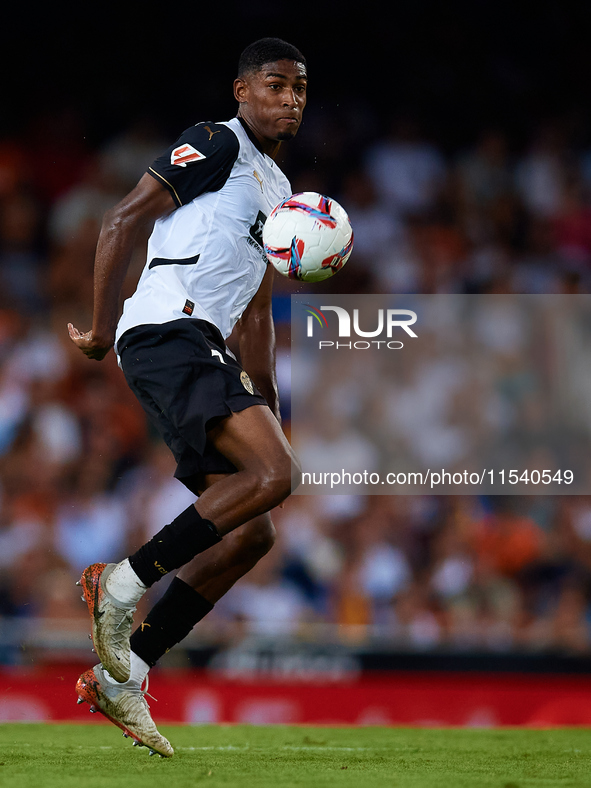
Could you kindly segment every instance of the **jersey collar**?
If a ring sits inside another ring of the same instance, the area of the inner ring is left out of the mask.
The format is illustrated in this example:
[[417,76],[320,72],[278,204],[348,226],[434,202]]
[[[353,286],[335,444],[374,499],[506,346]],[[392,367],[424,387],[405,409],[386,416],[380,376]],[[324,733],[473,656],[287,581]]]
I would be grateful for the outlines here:
[[238,115],[237,114],[237,118],[241,124],[247,135],[252,143],[260,153],[264,156],[266,155],[262,150],[259,142],[248,125],[243,118]]

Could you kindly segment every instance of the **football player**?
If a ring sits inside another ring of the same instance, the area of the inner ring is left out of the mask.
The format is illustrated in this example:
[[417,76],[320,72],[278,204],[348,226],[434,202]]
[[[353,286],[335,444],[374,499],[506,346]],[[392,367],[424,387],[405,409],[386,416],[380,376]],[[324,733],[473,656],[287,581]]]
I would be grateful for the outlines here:
[[[237,116],[226,122],[203,121],[186,130],[149,168],[131,193],[105,215],[96,251],[93,326],[86,334],[68,324],[70,338],[89,359],[102,360],[113,346],[125,378],[177,461],[176,475],[199,499],[120,564],[94,563],[84,571],[80,580],[91,617],[93,642],[101,664],[85,672],[77,682],[78,702],[87,701],[152,753],[171,757],[174,749],[155,727],[141,688],[149,670],[167,650],[183,639],[240,577],[250,570],[274,543],[274,528],[268,511],[282,503],[299,481],[299,467],[281,427],[274,364],[274,331],[271,308],[273,267],[267,264],[262,245],[262,225],[274,206],[292,193],[289,182],[274,161],[281,143],[297,135],[306,101],[307,71],[305,58],[295,47],[277,38],[264,38],[248,46],[241,55],[233,92],[238,104]],[[146,263],[133,297],[127,300],[118,321],[118,299],[139,227],[155,222],[148,244]],[[167,573],[180,570],[142,624],[132,634],[133,614],[143,593]],[[234,329],[238,339],[240,363],[228,349],[225,341]]]

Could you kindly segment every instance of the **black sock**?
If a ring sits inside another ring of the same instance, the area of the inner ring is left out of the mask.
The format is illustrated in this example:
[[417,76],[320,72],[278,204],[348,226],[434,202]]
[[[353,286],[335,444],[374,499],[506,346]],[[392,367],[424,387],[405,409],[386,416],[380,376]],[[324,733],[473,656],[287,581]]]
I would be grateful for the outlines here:
[[170,571],[177,569],[189,562],[193,557],[219,542],[221,538],[213,524],[199,515],[194,506],[190,506],[129,558],[130,565],[144,584],[149,587]]
[[144,621],[133,634],[130,640],[131,650],[149,665],[153,667],[161,656],[186,637],[196,624],[213,609],[213,605],[185,582],[175,577],[165,593],[152,609]]

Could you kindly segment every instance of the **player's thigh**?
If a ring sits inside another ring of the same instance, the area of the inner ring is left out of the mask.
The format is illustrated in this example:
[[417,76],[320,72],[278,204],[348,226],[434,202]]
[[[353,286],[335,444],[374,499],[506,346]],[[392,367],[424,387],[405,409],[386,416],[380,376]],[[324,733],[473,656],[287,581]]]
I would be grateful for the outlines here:
[[274,469],[274,472],[291,474],[292,464],[295,460],[291,447],[284,434],[279,423],[269,408],[263,405],[254,405],[225,418],[208,433],[208,438],[218,451],[235,465],[238,470],[264,470]]

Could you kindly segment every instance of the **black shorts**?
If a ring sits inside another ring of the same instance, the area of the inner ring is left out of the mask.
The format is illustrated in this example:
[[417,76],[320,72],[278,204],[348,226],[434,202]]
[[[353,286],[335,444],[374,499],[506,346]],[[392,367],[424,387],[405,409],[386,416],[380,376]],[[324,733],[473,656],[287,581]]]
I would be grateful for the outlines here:
[[116,345],[125,379],[143,407],[148,417],[171,450],[177,463],[175,476],[193,492],[198,494],[198,481],[203,474],[236,472],[236,467],[212,446],[206,433],[225,417],[254,405],[267,404],[246,373],[227,349],[221,333],[213,324],[199,319],[183,318],[168,323],[137,326],[125,332]]

